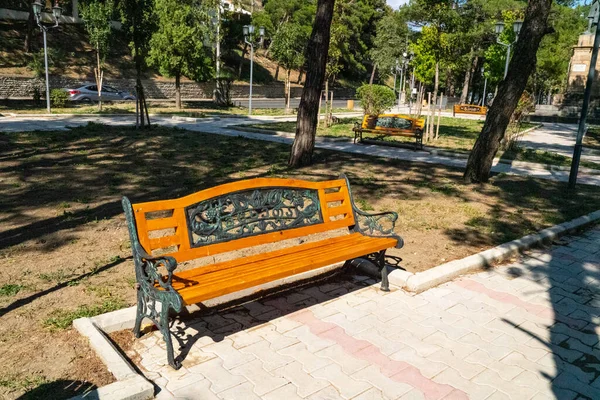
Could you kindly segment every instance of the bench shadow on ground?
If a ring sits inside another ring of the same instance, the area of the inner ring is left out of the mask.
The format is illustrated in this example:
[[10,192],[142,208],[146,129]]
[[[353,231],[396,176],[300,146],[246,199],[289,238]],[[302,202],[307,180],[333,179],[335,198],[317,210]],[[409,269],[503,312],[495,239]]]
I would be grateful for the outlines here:
[[68,399],[75,396],[85,395],[85,398],[91,400],[98,399],[98,397],[88,393],[98,388],[89,382],[70,380],[58,380],[53,382],[44,383],[37,387],[18,397],[17,400],[28,400],[51,399]]
[[[380,284],[378,280],[360,273],[356,268],[357,264],[366,260],[357,259],[347,263],[339,269],[316,278],[311,278],[265,291],[258,299],[256,294],[221,305],[207,308],[191,313],[184,313],[171,323],[171,328],[176,358],[185,364],[186,359],[196,342],[204,337],[208,337],[215,342],[221,342],[231,335],[254,328],[303,309],[339,298],[346,294],[370,287],[374,290],[380,291]],[[185,332],[189,328],[197,332],[191,335]],[[386,256],[386,262],[399,263],[398,259],[389,261]],[[386,292],[380,292],[383,296]]]

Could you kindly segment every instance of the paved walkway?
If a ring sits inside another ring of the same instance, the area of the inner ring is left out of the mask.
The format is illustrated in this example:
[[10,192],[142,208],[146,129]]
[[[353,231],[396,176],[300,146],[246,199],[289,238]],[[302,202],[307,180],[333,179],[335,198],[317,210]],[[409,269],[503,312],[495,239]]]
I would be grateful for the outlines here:
[[[261,117],[243,118],[206,118],[195,121],[187,121],[175,120],[170,117],[152,117],[153,122],[166,126],[174,126],[196,131],[231,136],[241,136],[253,139],[292,144],[294,134],[274,135],[238,131],[231,126],[257,123],[258,121],[267,122],[294,120],[296,117],[284,118]],[[449,166],[462,169],[466,166],[466,159],[435,155],[424,152],[416,152],[409,149],[377,145],[354,145],[350,139],[333,140],[326,138],[318,137],[314,146],[320,148],[350,153],[367,155]],[[32,130],[64,130],[71,126],[81,126],[91,122],[103,123],[112,125],[127,126],[135,123],[135,116],[121,117],[110,116],[68,117],[58,115],[51,117],[42,117],[36,118],[26,117],[0,118],[0,132],[16,132]],[[492,172],[520,175],[552,180],[567,182],[569,177],[569,170],[552,170],[543,165],[523,162],[514,162],[510,164],[499,163],[496,159]],[[590,174],[582,170],[579,174],[578,183],[600,186],[600,175]]]
[[162,340],[156,331],[135,342],[139,368],[161,388],[156,399],[319,399],[551,399],[600,398],[600,227],[577,237],[563,239],[562,244],[546,251],[531,252],[515,263],[465,277],[417,295],[411,295],[399,290],[381,292],[373,279],[348,273],[330,280],[251,302],[230,310],[176,323],[178,340],[185,355],[182,368],[177,372],[168,367]]
[[[573,150],[575,145],[578,126],[574,124],[550,123],[544,123],[544,126],[528,133],[520,140],[520,145],[529,148],[556,153],[569,157],[573,157]],[[584,148],[582,156],[582,159],[591,162],[600,163],[600,154],[589,149]]]

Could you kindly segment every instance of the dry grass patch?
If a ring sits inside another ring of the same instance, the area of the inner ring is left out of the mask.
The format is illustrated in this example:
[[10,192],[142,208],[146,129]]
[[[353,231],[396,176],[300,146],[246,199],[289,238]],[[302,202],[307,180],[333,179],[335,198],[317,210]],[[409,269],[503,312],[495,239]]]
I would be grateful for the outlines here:
[[126,195],[136,202],[177,197],[237,179],[257,177],[293,177],[315,180],[331,179],[344,172],[349,176],[358,204],[365,209],[397,211],[400,215],[396,231],[406,239],[406,248],[391,253],[402,258],[401,266],[411,271],[420,271],[450,260],[460,258],[563,221],[600,209],[600,188],[581,185],[577,194],[569,193],[563,183],[503,175],[495,176],[487,185],[465,186],[462,182],[462,171],[444,167],[317,150],[314,166],[290,171],[286,165],[290,147],[281,144],[157,127],[150,131],[137,132],[133,129],[92,124],[64,132],[0,133],[0,257],[5,267],[0,270],[0,356],[0,397],[15,398],[28,391],[35,395],[45,388],[54,390],[48,398],[58,399],[73,396],[73,391],[55,391],[69,381],[81,392],[92,385],[101,386],[111,381],[111,377],[87,345],[70,327],[70,319],[80,316],[135,303],[134,273],[125,221],[120,204],[120,196]]

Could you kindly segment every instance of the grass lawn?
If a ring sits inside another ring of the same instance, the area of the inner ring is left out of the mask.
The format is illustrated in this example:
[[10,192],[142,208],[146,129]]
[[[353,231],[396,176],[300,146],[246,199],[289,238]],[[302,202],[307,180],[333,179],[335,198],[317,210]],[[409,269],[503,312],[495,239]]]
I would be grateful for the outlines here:
[[[221,115],[225,116],[232,115],[246,116],[248,113],[248,109],[244,107],[219,107],[209,102],[184,102],[184,108],[178,111],[172,104],[157,102],[148,102],[148,109],[151,114],[179,115],[199,118],[209,115]],[[135,102],[130,103],[112,104],[103,105],[102,111],[98,111],[97,105],[87,106],[80,105],[61,108],[52,108],[53,114],[104,114],[108,115],[115,114],[135,114]],[[26,107],[15,109],[4,106],[0,106],[0,115],[3,113],[7,114],[11,113],[18,114],[46,114],[46,109],[44,105],[37,107]],[[253,115],[262,116],[279,116],[286,115],[284,109],[276,108],[252,108]],[[343,108],[333,110],[337,113],[353,111]],[[291,116],[295,114],[286,114]]]
[[[456,151],[463,151],[467,152],[471,150],[482,129],[484,121],[446,117],[442,117],[440,124],[439,139],[425,143],[425,145],[438,148]],[[361,121],[361,118],[344,118],[339,123],[328,128],[321,126],[317,132],[317,136],[330,137],[349,137],[354,138],[354,133],[352,130],[355,122]],[[295,133],[296,122],[278,122],[274,123],[254,124],[250,126],[255,128]],[[364,138],[396,142],[414,143],[414,139],[410,138],[389,136],[372,134],[363,134]],[[535,124],[523,123],[522,130],[535,126]]]
[[[503,152],[500,156],[501,160],[511,161],[513,160],[518,161],[522,161],[547,165],[553,165],[570,167],[572,163],[572,158],[556,153],[543,151],[527,148],[519,148],[517,151],[511,150]],[[600,170],[600,164],[584,160],[580,160],[580,165],[583,167],[593,169]]]
[[[576,194],[570,193],[562,183],[504,175],[495,176],[485,185],[467,186],[462,183],[462,171],[446,167],[375,158],[327,151],[316,151],[314,166],[295,170],[286,168],[290,146],[236,137],[227,137],[161,127],[141,132],[133,129],[93,124],[63,132],[0,133],[0,257],[5,267],[0,270],[0,364],[0,397],[15,398],[36,387],[38,398],[58,399],[72,396],[75,391],[108,383],[112,378],[81,337],[70,327],[73,318],[96,314],[134,304],[136,292],[130,245],[120,202],[122,194],[137,202],[177,197],[237,179],[263,176],[292,177],[314,180],[332,179],[344,171],[349,177],[358,203],[364,210],[392,210],[400,213],[396,231],[407,241],[405,247],[390,253],[403,259],[401,265],[409,271],[421,271],[451,260],[461,258],[526,234],[600,209],[600,188],[580,185]],[[71,391],[64,391],[65,382],[73,382]]]
[[600,127],[598,126],[593,126],[589,128],[589,129],[586,136],[584,138],[584,146],[591,148],[600,150]]

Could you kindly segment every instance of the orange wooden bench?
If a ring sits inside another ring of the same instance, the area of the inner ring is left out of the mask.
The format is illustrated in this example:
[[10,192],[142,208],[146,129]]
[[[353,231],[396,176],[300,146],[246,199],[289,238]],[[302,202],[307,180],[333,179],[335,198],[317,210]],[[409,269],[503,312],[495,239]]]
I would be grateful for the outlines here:
[[456,114],[462,114],[479,115],[486,116],[488,111],[487,107],[483,106],[474,105],[466,104],[455,104],[453,108],[453,116],[456,116]]
[[399,114],[382,114],[380,115],[365,115],[363,119],[362,123],[356,122],[353,130],[355,135],[354,139],[354,143],[363,142],[363,133],[369,133],[379,135],[411,137],[415,138],[415,150],[423,149],[423,132],[425,121],[426,120]]
[[[382,290],[389,290],[385,257],[386,248],[403,247],[403,240],[393,232],[398,215],[393,212],[369,214],[358,209],[354,204],[348,180],[342,175],[340,179],[318,182],[289,179],[260,178],[235,182],[211,188],[177,199],[133,204],[124,196],[122,202],[128,225],[132,247],[138,290],[137,314],[134,333],[139,338],[142,319],[149,318],[161,332],[166,344],[169,364],[177,370],[182,362],[174,358],[169,326],[169,310],[180,312],[183,306],[193,304],[336,263],[374,254],[382,273]],[[260,245],[340,229],[347,228],[348,234],[264,253],[177,272],[177,263]]]

